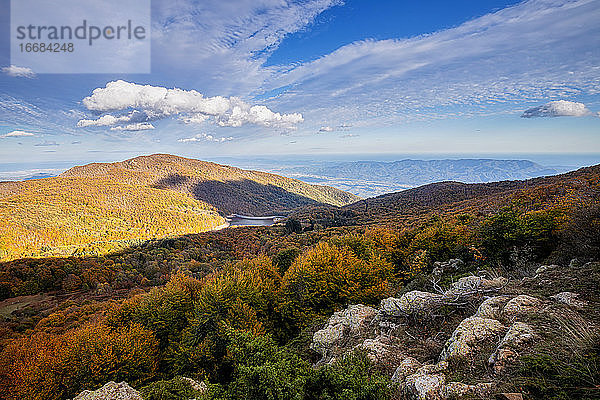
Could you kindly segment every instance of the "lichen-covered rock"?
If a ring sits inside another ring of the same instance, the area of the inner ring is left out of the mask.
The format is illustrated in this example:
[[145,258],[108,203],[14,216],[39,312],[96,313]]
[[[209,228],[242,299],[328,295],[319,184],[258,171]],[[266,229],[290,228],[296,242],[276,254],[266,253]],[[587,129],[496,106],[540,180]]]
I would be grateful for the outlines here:
[[366,339],[360,344],[355,347],[358,349],[364,349],[368,358],[372,361],[376,363],[382,361],[387,355],[391,347],[386,338],[380,335],[373,339]]
[[313,340],[311,344],[312,349],[324,356],[337,344],[344,341],[347,337],[359,335],[361,330],[365,328],[370,323],[378,311],[371,307],[359,304],[350,306],[344,310],[334,313],[328,321],[326,327],[316,332],[313,336]]
[[406,396],[412,399],[419,400],[436,400],[441,399],[441,391],[445,384],[446,377],[443,373],[429,374],[416,373],[407,377],[403,386],[403,391]]
[[451,291],[458,292],[467,292],[480,291],[497,290],[504,286],[507,282],[506,278],[501,277],[493,279],[487,279],[482,277],[476,276],[469,276],[460,278],[457,282],[452,284]]
[[541,300],[531,296],[525,295],[519,295],[510,300],[505,306],[502,312],[502,317],[509,321],[514,321],[525,315],[529,314],[538,310],[541,308],[542,304]]
[[519,356],[519,352],[534,341],[536,337],[536,335],[533,329],[530,325],[520,322],[515,322],[509,329],[494,352],[490,357],[488,362],[493,367],[495,372],[499,373],[503,372],[506,367],[515,361]]
[[550,297],[552,299],[556,301],[564,304],[570,307],[577,309],[581,309],[585,308],[588,304],[588,302],[583,300],[578,300],[579,294],[571,292],[562,292],[557,294]]
[[392,297],[382,300],[379,312],[379,319],[384,319],[389,316],[396,317],[414,314],[426,314],[439,308],[443,305],[443,295],[420,291],[412,291],[404,294],[399,298],[394,298]]
[[499,319],[501,315],[503,309],[506,304],[511,298],[511,296],[502,295],[504,296],[497,296],[489,298],[483,301],[478,308],[475,316],[483,318],[495,319]]
[[458,359],[471,357],[479,345],[496,337],[505,331],[506,327],[496,320],[487,318],[475,317],[470,317],[461,322],[445,345],[440,356],[440,360]]
[[496,385],[493,383],[479,383],[475,385],[470,385],[458,382],[449,382],[441,389],[440,394],[443,399],[458,399],[466,396],[480,398],[490,398],[493,394]]
[[125,382],[117,383],[110,381],[101,388],[95,391],[84,390],[72,400],[143,400],[139,392],[132,388]]
[[395,371],[392,377],[392,381],[398,383],[403,383],[406,377],[415,373],[422,365],[419,361],[412,357],[406,357],[398,366]]

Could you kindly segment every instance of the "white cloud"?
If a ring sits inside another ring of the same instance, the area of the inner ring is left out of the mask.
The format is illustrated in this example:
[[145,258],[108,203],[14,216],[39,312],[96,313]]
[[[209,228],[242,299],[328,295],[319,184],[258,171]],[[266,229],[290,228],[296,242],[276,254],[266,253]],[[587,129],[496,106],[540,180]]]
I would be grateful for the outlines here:
[[545,117],[559,117],[566,116],[577,117],[590,116],[594,114],[582,103],[561,100],[556,101],[552,101],[546,104],[531,108],[523,112],[524,113],[520,116],[524,118]]
[[330,126],[322,126],[319,130],[319,132],[323,133],[328,132],[333,132],[334,130],[335,129]]
[[33,70],[27,67],[21,67],[13,65],[8,66],[10,67],[4,67],[2,68],[2,72],[10,76],[15,77],[19,77],[32,78],[36,76],[36,75]]
[[2,135],[0,135],[0,138],[19,137],[28,137],[35,136],[35,134],[30,132],[15,130]]
[[238,98],[234,97],[227,98],[222,96],[208,97],[194,90],[170,89],[163,87],[137,84],[120,80],[108,82],[104,88],[98,88],[93,91],[92,95],[83,99],[84,106],[90,110],[100,112],[110,112],[133,109],[128,115],[118,116],[107,114],[95,120],[82,119],[78,123],[79,127],[94,126],[109,126],[133,121],[142,122],[166,118],[172,116],[179,116],[187,123],[194,123],[203,122],[210,118],[217,125],[225,127],[238,127],[248,124],[289,130],[294,128],[304,120],[300,113],[283,114],[277,113],[262,105],[250,105]]
[[110,128],[110,130],[115,131],[133,131],[152,130],[156,128],[151,124],[149,123],[136,123],[134,124],[130,124],[123,126],[118,126]]
[[231,137],[222,137],[218,138],[213,136],[214,135],[203,133],[201,133],[189,138],[182,138],[178,139],[178,142],[186,143],[193,142],[218,142],[220,143],[233,140],[234,138],[230,136]]

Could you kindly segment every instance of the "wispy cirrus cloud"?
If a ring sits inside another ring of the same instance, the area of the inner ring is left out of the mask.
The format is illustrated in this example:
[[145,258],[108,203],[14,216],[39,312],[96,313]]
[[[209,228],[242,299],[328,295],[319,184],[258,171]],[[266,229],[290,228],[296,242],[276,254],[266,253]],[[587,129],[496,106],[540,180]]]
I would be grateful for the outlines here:
[[267,91],[282,87],[291,87],[268,102],[284,109],[301,109],[307,121],[331,115],[350,121],[367,121],[373,124],[392,124],[407,121],[485,114],[536,101],[575,97],[583,94],[596,95],[600,93],[600,24],[600,2],[596,0],[531,0],[470,21],[454,28],[408,39],[368,40],[351,43],[314,61],[302,64],[271,75],[264,87]]

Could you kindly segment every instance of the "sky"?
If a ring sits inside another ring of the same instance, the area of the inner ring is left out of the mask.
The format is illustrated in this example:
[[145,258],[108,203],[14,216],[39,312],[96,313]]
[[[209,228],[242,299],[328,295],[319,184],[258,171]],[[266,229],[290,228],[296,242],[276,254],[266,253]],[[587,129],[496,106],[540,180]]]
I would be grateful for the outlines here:
[[[120,160],[142,154],[169,153],[203,159],[233,156],[320,154],[520,154],[600,154],[600,0],[457,1],[279,0],[153,0],[151,4],[151,73],[108,74],[88,73],[41,73],[27,65],[13,65],[10,58],[10,8],[8,0],[0,0],[0,163],[34,163]],[[119,0],[96,0],[100,8],[118,14]]]

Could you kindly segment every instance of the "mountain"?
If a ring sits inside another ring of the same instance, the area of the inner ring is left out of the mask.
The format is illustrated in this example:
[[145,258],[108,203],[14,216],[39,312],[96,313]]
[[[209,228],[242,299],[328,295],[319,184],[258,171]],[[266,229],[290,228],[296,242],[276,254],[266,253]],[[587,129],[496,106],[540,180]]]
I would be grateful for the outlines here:
[[452,210],[473,212],[486,214],[497,210],[518,194],[536,196],[536,202],[545,201],[554,196],[556,201],[567,196],[569,190],[577,191],[581,196],[585,193],[592,197],[598,195],[599,188],[600,164],[559,175],[522,180],[469,184],[458,182],[442,182],[425,185],[415,188],[366,199],[347,206],[337,208],[324,206],[310,207],[296,211],[293,216],[305,222],[316,223],[327,226],[353,225],[367,223],[395,222],[407,220],[415,220],[424,214],[448,212]]
[[124,183],[147,186],[181,192],[212,205],[224,214],[235,213],[253,215],[278,214],[285,213],[295,208],[318,203],[342,206],[361,200],[356,196],[328,186],[311,185],[301,181],[269,173],[248,170],[197,160],[164,154],[146,155],[121,162],[111,163],[96,163],[72,168],[59,176],[64,177],[105,178]]
[[335,163],[326,163],[315,166],[304,166],[292,168],[288,171],[291,175],[308,182],[315,183],[328,184],[364,197],[369,197],[441,181],[456,181],[466,183],[479,183],[508,180],[520,180],[543,176],[552,175],[562,172],[554,168],[549,168],[527,160],[462,159],[428,160],[416,160],[407,159],[391,162],[367,161],[358,161]]

